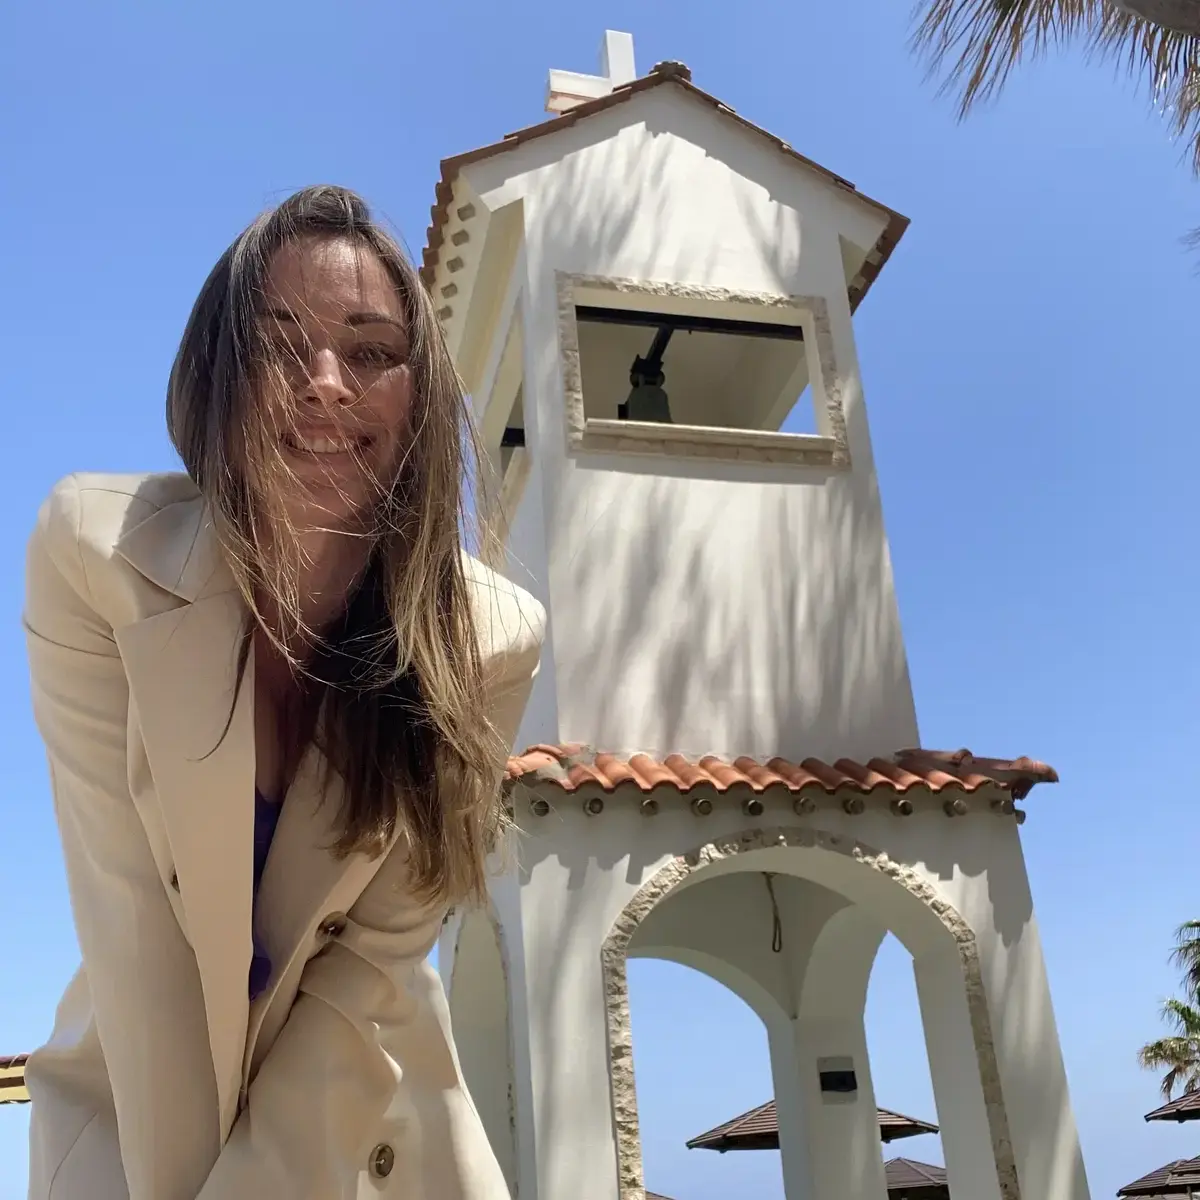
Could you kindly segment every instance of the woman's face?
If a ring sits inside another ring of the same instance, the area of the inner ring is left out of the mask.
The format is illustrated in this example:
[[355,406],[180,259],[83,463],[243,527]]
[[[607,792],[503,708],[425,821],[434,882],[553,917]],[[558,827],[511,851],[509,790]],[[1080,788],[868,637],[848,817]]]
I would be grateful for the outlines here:
[[270,265],[259,317],[262,333],[272,350],[273,368],[257,400],[273,407],[267,425],[292,476],[284,500],[288,515],[301,527],[338,528],[356,525],[356,518],[373,508],[390,484],[409,441],[412,390],[408,337],[401,300],[389,273],[371,250],[346,240],[308,238],[280,248]]

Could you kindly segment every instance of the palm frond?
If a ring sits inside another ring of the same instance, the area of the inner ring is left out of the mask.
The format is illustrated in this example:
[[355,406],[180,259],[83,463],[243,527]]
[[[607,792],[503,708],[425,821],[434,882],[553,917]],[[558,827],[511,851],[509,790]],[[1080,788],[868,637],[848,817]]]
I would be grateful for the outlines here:
[[958,114],[963,117],[977,104],[995,96],[1023,58],[1035,58],[1070,41],[1078,42],[1094,56],[1114,61],[1146,84],[1150,95],[1169,118],[1172,135],[1187,142],[1193,169],[1200,174],[1200,38],[1159,26],[1103,0],[922,0],[924,8],[912,40],[914,48],[927,62],[930,75],[943,75],[940,91],[958,91]]
[[1026,57],[1038,57],[1050,47],[1087,33],[1101,24],[1108,6],[1105,0],[929,0],[912,38],[913,48],[927,60],[930,74],[944,74],[941,91],[959,90],[959,115],[964,117],[975,104],[990,98],[1002,88],[1015,66]]
[[1167,116],[1172,136],[1185,142],[1193,171],[1200,174],[1200,38],[1170,30],[1105,4],[1103,21],[1090,30],[1089,49],[1098,56],[1111,59],[1123,67],[1130,76],[1143,78],[1152,98]]
[[1179,1037],[1194,1040],[1197,1045],[1198,1062],[1200,1059],[1200,1010],[1178,999],[1172,998],[1163,1001],[1161,1008],[1161,1016],[1165,1023],[1175,1029]]
[[[1182,970],[1184,987],[1189,999],[1196,1004],[1200,1004],[1200,920],[1190,920],[1181,924],[1175,932],[1176,945],[1170,957],[1171,964]],[[1192,245],[1200,245],[1200,231],[1195,231],[1191,237]]]
[[1148,1043],[1138,1051],[1138,1063],[1144,1069],[1165,1072],[1160,1084],[1162,1093],[1169,1102],[1178,1087],[1184,1094],[1200,1087],[1200,1043],[1195,1038],[1183,1037],[1167,1037]]

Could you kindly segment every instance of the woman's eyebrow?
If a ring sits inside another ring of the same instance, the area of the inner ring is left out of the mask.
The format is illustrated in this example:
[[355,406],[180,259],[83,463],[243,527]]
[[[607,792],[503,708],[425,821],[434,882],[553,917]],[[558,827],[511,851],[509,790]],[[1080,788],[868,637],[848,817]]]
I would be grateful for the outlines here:
[[349,313],[345,319],[345,324],[351,327],[355,327],[368,324],[389,324],[404,333],[404,326],[402,322],[394,317],[381,312],[371,311]]
[[[398,319],[385,313],[374,311],[363,311],[349,313],[344,319],[344,324],[351,328],[372,324],[387,324],[404,334],[405,324]],[[278,321],[298,324],[299,320],[291,310],[280,306],[273,306],[263,310],[265,315]]]

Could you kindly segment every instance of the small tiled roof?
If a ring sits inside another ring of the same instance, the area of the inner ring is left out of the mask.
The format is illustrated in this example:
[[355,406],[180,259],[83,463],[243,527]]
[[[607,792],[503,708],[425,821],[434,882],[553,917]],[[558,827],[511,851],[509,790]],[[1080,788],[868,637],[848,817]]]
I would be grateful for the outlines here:
[[950,1194],[948,1188],[946,1168],[899,1157],[885,1162],[884,1167],[886,1187],[890,1196],[919,1198],[919,1200],[949,1200]]
[[[773,1149],[779,1149],[779,1130],[775,1101],[772,1100],[686,1142],[688,1149],[701,1148],[719,1151]],[[880,1108],[878,1112],[881,1140],[886,1143],[897,1139],[938,1132],[938,1126],[888,1110]]]
[[1190,1197],[1194,1191],[1200,1191],[1200,1157],[1187,1160],[1176,1160],[1123,1187],[1118,1193],[1118,1197],[1136,1197],[1140,1200],[1157,1200],[1161,1197]]
[[1145,1115],[1145,1121],[1168,1120],[1180,1122],[1194,1120],[1200,1120],[1200,1089],[1183,1095]]
[[762,138],[792,159],[817,172],[836,185],[855,195],[888,216],[887,226],[868,255],[862,270],[849,290],[852,310],[859,304],[908,226],[910,220],[891,208],[858,192],[853,184],[798,152],[787,143],[740,115],[732,108],[691,83],[691,71],[682,63],[664,62],[657,65],[645,76],[615,88],[608,94],[579,104],[562,114],[505,136],[502,140],[443,160],[420,270],[421,276],[427,287],[432,287],[439,261],[456,178],[463,167],[507,151],[533,140],[571,127],[578,121],[618,105],[645,91],[669,83],[696,99],[709,105],[753,135]]
[[[922,1200],[935,1198],[949,1200],[949,1193],[946,1182],[947,1174],[945,1168],[902,1158],[895,1158],[884,1163],[885,1181],[889,1196],[905,1197],[914,1196]],[[668,1198],[658,1193],[646,1191],[646,1200],[668,1200]]]
[[29,1102],[30,1097],[25,1085],[24,1070],[28,1055],[22,1054],[13,1056],[0,1056],[0,1104]]
[[694,760],[677,753],[658,760],[645,754],[618,755],[599,752],[587,745],[540,745],[508,759],[507,775],[511,781],[555,783],[568,793],[589,784],[611,793],[625,785],[646,793],[662,787],[685,792],[704,784],[721,793],[738,786],[759,793],[778,787],[795,794],[808,790],[832,794],[838,791],[904,793],[912,789],[970,793],[989,786],[1009,792],[1014,800],[1023,799],[1037,782],[1058,782],[1054,768],[1027,758],[1010,759],[978,758],[966,750],[947,752],[912,749],[862,762],[842,758],[831,764],[812,757],[797,763],[778,757],[765,762],[742,756],[730,762],[709,754]]
[[947,1173],[944,1167],[920,1162],[902,1157],[898,1157],[885,1162],[885,1173],[889,1187],[929,1185],[944,1185],[947,1180]]

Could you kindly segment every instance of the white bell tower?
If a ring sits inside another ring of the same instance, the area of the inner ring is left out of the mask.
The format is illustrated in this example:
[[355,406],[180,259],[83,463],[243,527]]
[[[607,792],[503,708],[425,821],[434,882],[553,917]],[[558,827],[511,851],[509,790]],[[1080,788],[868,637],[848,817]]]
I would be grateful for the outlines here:
[[890,930],[912,952],[952,1192],[970,1200],[1084,1200],[1088,1197],[1019,839],[1017,801],[1055,774],[1041,763],[920,750],[851,320],[903,233],[908,221],[696,87],[686,66],[666,62],[637,77],[631,37],[608,33],[598,76],[551,71],[545,122],[444,162],[422,269],[503,481],[509,574],[547,605],[551,633],[518,744],[535,748],[510,762],[518,866],[495,879],[490,910],[452,917],[439,949],[464,1070],[498,1156],[519,1200],[644,1200],[625,967],[629,955],[682,961],[721,980],[758,1012],[768,1031],[788,1200],[885,1200],[877,1116],[863,1026],[866,985],[879,943]]

